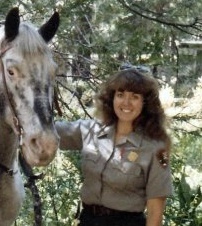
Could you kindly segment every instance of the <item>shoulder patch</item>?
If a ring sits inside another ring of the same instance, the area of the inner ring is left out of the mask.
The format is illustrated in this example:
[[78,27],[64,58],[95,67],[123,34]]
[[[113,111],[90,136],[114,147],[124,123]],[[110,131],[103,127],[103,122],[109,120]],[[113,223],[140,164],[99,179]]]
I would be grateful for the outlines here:
[[161,149],[157,151],[156,156],[158,160],[158,161],[163,168],[166,168],[168,164],[169,159],[167,151],[165,149]]

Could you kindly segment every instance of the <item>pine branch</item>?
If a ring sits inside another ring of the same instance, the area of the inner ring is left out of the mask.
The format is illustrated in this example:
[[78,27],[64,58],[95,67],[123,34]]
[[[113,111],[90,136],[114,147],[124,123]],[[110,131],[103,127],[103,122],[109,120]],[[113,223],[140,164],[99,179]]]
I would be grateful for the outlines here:
[[[137,4],[133,3],[132,5],[128,4],[125,0],[118,0],[118,2],[122,4],[122,6],[132,13],[140,16],[145,19],[169,26],[173,27],[176,29],[181,31],[182,32],[193,36],[202,37],[202,35],[196,33],[191,31],[190,30],[195,30],[199,32],[202,32],[202,24],[201,19],[197,18],[197,17],[193,19],[193,21],[189,23],[181,23],[169,21],[165,17],[161,16],[161,18],[159,18],[159,14],[155,12],[142,7]],[[189,30],[187,30],[188,28]]]

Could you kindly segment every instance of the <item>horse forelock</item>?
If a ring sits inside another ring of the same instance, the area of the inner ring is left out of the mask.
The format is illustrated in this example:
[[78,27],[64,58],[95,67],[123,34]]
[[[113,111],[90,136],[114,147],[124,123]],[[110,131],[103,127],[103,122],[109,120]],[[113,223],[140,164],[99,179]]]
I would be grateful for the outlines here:
[[50,54],[50,51],[47,45],[41,36],[36,29],[32,24],[25,22],[20,23],[19,32],[18,38],[16,38],[16,43],[18,47],[19,48],[20,48],[23,53],[31,55],[35,55],[37,54],[39,55]]

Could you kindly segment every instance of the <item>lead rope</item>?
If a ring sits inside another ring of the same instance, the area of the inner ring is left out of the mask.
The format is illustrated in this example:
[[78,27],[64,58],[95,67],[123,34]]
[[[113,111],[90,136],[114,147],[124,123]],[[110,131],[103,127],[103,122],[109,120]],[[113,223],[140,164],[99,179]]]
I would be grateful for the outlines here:
[[[13,116],[13,120],[15,132],[17,133],[19,140],[19,145],[18,149],[19,155],[19,161],[24,174],[28,177],[28,181],[25,185],[25,187],[27,187],[31,190],[33,199],[34,207],[34,213],[35,219],[34,226],[41,226],[42,224],[42,207],[41,200],[38,189],[35,183],[36,178],[37,179],[41,179],[43,177],[43,173],[38,176],[34,175],[32,169],[26,161],[23,156],[22,149],[22,139],[24,131],[22,126],[21,125],[14,107],[12,101],[11,103],[12,98],[9,98],[9,93],[6,81],[5,71],[3,62],[2,58],[6,51],[10,49],[11,47],[10,45],[9,47],[0,52],[0,65],[2,69],[2,75],[4,87],[5,95],[6,99],[10,109]],[[15,225],[17,225],[16,223],[15,221]]]
[[19,161],[23,172],[27,178],[27,181],[24,186],[30,189],[32,194],[33,199],[34,213],[34,221],[35,221],[33,225],[36,226],[41,226],[42,224],[42,205],[41,198],[39,194],[39,191],[36,185],[36,180],[41,179],[43,179],[44,175],[43,173],[42,173],[38,175],[33,174],[33,171],[29,164],[27,163],[22,154],[22,151],[20,151],[19,154]]

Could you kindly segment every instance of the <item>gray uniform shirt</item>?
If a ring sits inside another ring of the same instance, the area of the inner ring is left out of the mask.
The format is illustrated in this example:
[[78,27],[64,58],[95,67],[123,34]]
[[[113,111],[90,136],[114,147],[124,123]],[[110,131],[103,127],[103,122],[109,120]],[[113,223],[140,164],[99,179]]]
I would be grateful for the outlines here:
[[144,211],[147,199],[170,196],[172,193],[172,188],[170,166],[163,167],[158,158],[157,157],[158,152],[164,149],[164,143],[145,138],[141,131],[133,132],[127,137],[123,139],[120,143],[115,145],[114,140],[115,130],[114,126],[104,126],[96,120],[77,120],[79,121],[71,122],[57,121],[55,126],[61,139],[60,144],[60,150],[81,150],[82,158],[82,171],[84,179],[81,191],[81,198],[84,203],[102,205],[109,208],[132,212],[139,212]]

